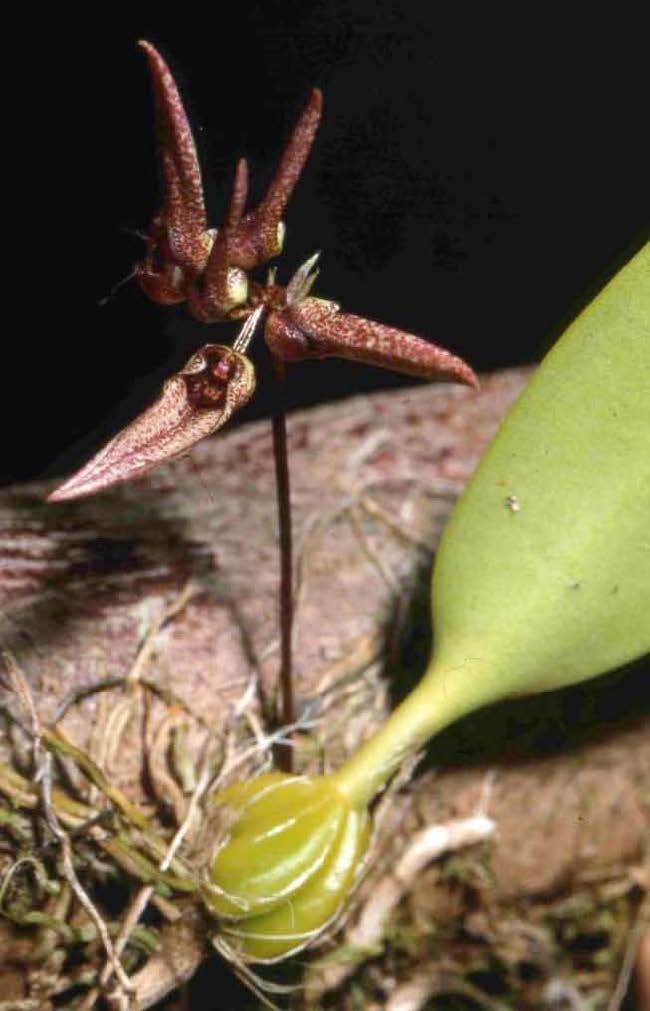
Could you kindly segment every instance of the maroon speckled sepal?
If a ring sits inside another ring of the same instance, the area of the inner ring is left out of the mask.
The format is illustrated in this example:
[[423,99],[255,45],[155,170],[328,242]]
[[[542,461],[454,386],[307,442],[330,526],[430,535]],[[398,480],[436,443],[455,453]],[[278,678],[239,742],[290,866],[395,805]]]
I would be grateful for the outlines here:
[[190,449],[194,444],[222,427],[236,411],[248,401],[255,389],[255,376],[252,364],[247,358],[227,346],[208,344],[194,354],[183,369],[167,380],[158,399],[114,438],[87,463],[49,496],[49,501],[59,501],[87,496],[121,482],[136,478],[161,463],[169,461]]
[[289,301],[285,309],[270,314],[265,325],[265,339],[272,352],[287,362],[332,357],[341,357],[405,374],[431,380],[460,382],[478,389],[478,380],[472,369],[461,359],[445,349],[423,338],[374,321],[340,311],[336,303],[313,297],[308,297],[295,301]]

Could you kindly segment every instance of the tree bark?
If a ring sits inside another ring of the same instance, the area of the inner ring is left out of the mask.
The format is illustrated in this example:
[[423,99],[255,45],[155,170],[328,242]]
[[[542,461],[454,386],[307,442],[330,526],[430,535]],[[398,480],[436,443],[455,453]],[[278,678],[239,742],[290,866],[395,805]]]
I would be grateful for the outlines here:
[[[403,933],[385,938],[382,958],[357,970],[371,1007],[384,1007],[416,964],[450,992],[478,1007],[458,986],[475,987],[496,1007],[556,1009],[585,1006],[607,1008],[650,881],[650,715],[646,667],[638,666],[565,692],[501,706],[471,717],[436,741],[413,782],[398,798],[379,838],[377,869],[361,891],[360,903],[420,827],[475,812],[490,770],[489,814],[498,826],[494,840],[427,869],[403,899],[393,920]],[[190,602],[157,634],[146,676],[174,693],[203,726],[219,727],[257,671],[259,718],[268,723],[274,712],[278,663],[278,540],[269,424],[257,423],[206,441],[185,458],[135,483],[87,500],[46,506],[42,483],[0,492],[0,640],[17,659],[31,686],[41,720],[49,721],[66,694],[101,678],[127,676],[146,630],[189,582]],[[433,550],[451,506],[528,372],[513,370],[488,376],[479,395],[456,387],[420,387],[357,398],[295,414],[288,422],[296,555],[295,675],[298,710],[323,717],[310,734],[299,735],[297,761],[301,767],[335,766],[378,724],[423,668],[429,646],[428,582]],[[133,800],[147,801],[140,748],[132,733],[111,763],[110,776]],[[101,698],[93,695],[66,716],[66,732],[82,744],[101,715]],[[342,984],[335,1007],[354,1007],[349,981]],[[0,761],[8,762],[11,740],[0,735]]]

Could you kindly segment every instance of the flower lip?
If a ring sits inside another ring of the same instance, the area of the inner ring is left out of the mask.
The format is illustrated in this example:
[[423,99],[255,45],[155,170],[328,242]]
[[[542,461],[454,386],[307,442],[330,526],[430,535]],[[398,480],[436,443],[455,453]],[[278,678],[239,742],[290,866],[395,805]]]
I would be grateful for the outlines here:
[[208,345],[196,356],[198,360],[196,369],[187,367],[180,373],[183,377],[186,385],[188,398],[193,407],[208,409],[214,408],[224,401],[227,394],[228,384],[233,377],[239,365],[232,352],[220,345]]

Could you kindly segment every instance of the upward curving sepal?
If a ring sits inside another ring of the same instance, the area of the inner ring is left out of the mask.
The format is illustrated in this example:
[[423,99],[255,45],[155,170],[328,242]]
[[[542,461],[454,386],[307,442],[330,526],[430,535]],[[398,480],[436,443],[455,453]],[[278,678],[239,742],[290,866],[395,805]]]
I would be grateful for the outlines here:
[[163,194],[161,213],[173,258],[179,266],[196,271],[202,270],[209,250],[209,240],[206,236],[207,224],[201,174],[194,139],[176,83],[165,61],[152,44],[140,40],[139,45],[147,58],[153,81],[160,166]]
[[260,265],[278,255],[282,248],[284,230],[282,219],[286,207],[301,174],[311,149],[320,122],[322,111],[322,95],[319,89],[314,89],[284,149],[274,177],[261,203],[253,210],[244,216],[234,234],[231,249],[231,261],[233,265],[248,270]]
[[136,265],[134,273],[141,288],[150,299],[159,304],[170,305],[184,301],[193,279],[205,266],[214,239],[214,231],[207,228],[201,173],[193,135],[174,79],[163,57],[149,42],[140,41],[139,45],[147,57],[153,83],[160,176],[162,195],[160,210],[154,217],[147,234],[147,246],[144,260]]

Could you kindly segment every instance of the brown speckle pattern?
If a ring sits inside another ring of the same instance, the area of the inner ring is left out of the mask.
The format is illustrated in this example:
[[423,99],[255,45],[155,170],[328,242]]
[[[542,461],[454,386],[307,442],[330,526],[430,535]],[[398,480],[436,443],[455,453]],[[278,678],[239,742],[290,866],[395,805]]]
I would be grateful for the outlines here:
[[445,349],[418,336],[355,315],[339,312],[336,304],[316,298],[307,298],[295,303],[291,303],[267,323],[266,338],[273,350],[287,360],[297,360],[338,356],[422,378],[454,381],[477,387],[478,381],[473,371],[464,361]]

